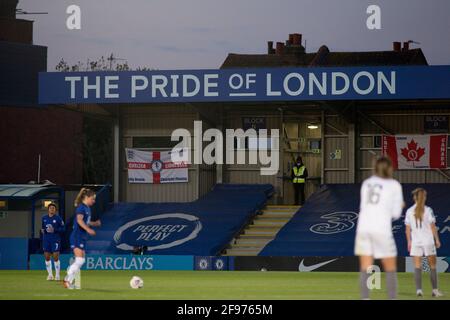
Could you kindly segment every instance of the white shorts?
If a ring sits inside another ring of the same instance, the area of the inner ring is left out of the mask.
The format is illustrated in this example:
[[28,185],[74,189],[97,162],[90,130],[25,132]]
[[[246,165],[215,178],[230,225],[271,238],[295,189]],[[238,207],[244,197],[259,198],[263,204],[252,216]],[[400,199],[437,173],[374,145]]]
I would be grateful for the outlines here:
[[435,256],[436,254],[436,248],[434,244],[430,244],[432,245],[412,245],[411,247],[410,256],[420,256],[418,257],[427,256]]
[[392,235],[372,234],[365,233],[361,233],[356,235],[355,246],[355,256],[371,256],[376,259],[380,259],[392,257],[397,257],[397,250],[396,246],[395,241]]

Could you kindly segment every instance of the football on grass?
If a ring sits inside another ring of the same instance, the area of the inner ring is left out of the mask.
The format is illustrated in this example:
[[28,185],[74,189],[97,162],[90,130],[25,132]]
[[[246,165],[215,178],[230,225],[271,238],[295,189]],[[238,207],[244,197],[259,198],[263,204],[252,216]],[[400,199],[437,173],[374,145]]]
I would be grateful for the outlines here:
[[144,283],[144,282],[141,278],[137,276],[133,276],[130,281],[130,287],[133,289],[139,289],[143,287]]

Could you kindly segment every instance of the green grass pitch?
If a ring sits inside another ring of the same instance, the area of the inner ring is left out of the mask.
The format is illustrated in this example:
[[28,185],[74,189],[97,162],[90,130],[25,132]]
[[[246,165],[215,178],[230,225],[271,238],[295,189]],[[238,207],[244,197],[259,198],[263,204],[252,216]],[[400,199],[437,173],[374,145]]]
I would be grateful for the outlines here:
[[[11,299],[44,299],[48,300],[69,299],[173,299],[182,300],[205,299],[318,299],[358,299],[358,273],[330,272],[301,273],[297,272],[254,272],[232,271],[228,272],[200,271],[82,271],[82,290],[70,290],[63,288],[61,282],[46,281],[46,271],[0,271],[0,300]],[[428,274],[423,273],[424,298],[416,298],[415,293],[413,274],[409,273],[398,273],[399,299],[431,299],[431,290]],[[440,289],[446,295],[442,299],[450,299],[450,274],[439,274]],[[144,279],[144,288],[136,290],[129,288],[129,281],[134,274]],[[384,299],[386,295],[383,276],[380,290],[372,290],[371,299]]]

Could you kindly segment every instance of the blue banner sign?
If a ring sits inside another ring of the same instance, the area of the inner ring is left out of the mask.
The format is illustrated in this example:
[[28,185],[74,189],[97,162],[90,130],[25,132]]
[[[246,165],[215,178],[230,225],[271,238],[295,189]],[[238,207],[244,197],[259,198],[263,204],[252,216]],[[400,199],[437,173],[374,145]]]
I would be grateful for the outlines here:
[[[83,266],[82,270],[193,270],[194,264],[194,257],[192,256],[151,255],[87,255],[85,264]],[[44,256],[34,254],[30,256],[30,270],[45,270]],[[64,254],[60,256],[62,270],[63,269],[67,269],[71,262],[73,255],[69,254]]]
[[39,104],[94,103],[137,103],[247,101],[290,101],[313,100],[362,100],[391,99],[450,99],[450,66],[399,66],[381,67],[285,68],[258,68],[206,70],[173,70],[106,72],[48,72],[39,74]]
[[28,262],[28,238],[0,238],[0,270],[26,270]]

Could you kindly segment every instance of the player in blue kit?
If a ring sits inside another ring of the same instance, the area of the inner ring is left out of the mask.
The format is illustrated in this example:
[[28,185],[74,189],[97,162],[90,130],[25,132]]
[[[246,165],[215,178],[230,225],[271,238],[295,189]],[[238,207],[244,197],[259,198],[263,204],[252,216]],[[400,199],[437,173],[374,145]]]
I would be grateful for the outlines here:
[[95,221],[91,221],[91,208],[95,203],[95,191],[86,188],[82,188],[76,198],[75,203],[76,208],[74,218],[73,229],[70,238],[70,245],[75,257],[74,261],[69,268],[63,283],[66,288],[70,289],[74,289],[74,283],[75,277],[85,262],[85,257],[86,243],[89,235],[95,236],[95,231],[90,227],[100,227],[101,223],[100,220]]
[[[59,254],[61,247],[61,235],[65,229],[64,223],[61,217],[57,213],[57,207],[55,203],[50,203],[47,208],[48,210],[48,214],[42,217],[42,226],[41,230],[43,243],[42,241],[46,267],[48,274],[47,280],[60,280],[60,267]],[[52,265],[51,258],[53,257],[55,268],[55,277],[53,277],[52,269]]]

